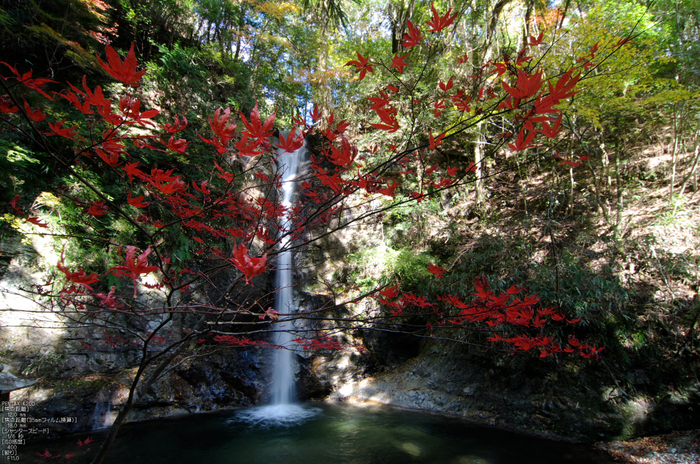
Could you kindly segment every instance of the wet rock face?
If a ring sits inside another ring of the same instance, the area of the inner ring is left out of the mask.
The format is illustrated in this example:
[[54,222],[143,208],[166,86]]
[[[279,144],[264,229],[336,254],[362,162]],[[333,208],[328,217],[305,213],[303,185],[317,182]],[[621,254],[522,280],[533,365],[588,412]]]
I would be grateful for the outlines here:
[[58,395],[41,402],[31,410],[31,416],[39,422],[36,422],[49,430],[49,434],[42,434],[41,438],[56,436],[62,434],[91,430],[93,429],[93,419],[96,403],[86,398],[81,398],[76,396],[64,395]]
[[[266,381],[261,365],[262,354],[259,348],[231,349],[197,358],[176,361],[173,368],[157,381],[130,413],[127,421],[147,420],[178,414],[202,412],[226,408],[253,406],[259,404]],[[45,382],[32,392],[29,398],[36,402],[29,412],[32,417],[47,421],[50,436],[66,433],[89,431],[110,425],[122,404],[127,400],[129,386],[133,377],[133,371],[125,371],[116,376],[96,375],[75,378],[69,381]]]
[[[113,325],[106,326],[99,321],[78,325],[49,310],[40,315],[41,324],[36,323],[36,314],[44,308],[39,305],[31,306],[31,301],[21,289],[50,279],[42,269],[54,269],[59,257],[51,254],[51,246],[23,245],[18,239],[8,243],[3,239],[0,244],[0,327],[0,345],[2,360],[16,377],[39,381],[37,385],[12,394],[12,399],[31,401],[30,415],[50,430],[48,435],[94,430],[110,424],[121,406],[126,402],[135,371],[142,354],[140,346],[125,327],[147,333],[154,330],[161,322],[160,316],[120,319],[119,315],[114,316]],[[197,345],[189,353],[193,357],[176,359],[131,412],[127,420],[132,421],[156,418],[176,414],[255,405],[259,403],[266,380],[261,364],[263,356],[258,348],[232,349],[208,345]],[[200,315],[175,314],[169,324],[157,334],[166,340],[151,345],[154,351],[176,341],[199,321]],[[264,304],[272,292],[271,274],[257,276],[246,297]],[[137,300],[146,306],[161,307],[166,303],[159,291],[140,288]],[[224,288],[237,277],[236,269],[217,274],[213,279],[219,288]],[[56,329],[39,329],[37,325],[45,325]],[[132,289],[123,289],[130,297]],[[207,350],[220,350],[206,354]]]
[[375,363],[370,357],[368,352],[361,352],[361,342],[350,333],[338,329],[337,321],[347,317],[351,314],[346,307],[340,306],[336,307],[333,298],[324,294],[300,292],[298,296],[299,310],[311,312],[315,315],[323,315],[300,323],[299,329],[303,329],[306,337],[311,337],[314,333],[320,336],[332,334],[331,340],[339,343],[345,348],[341,350],[328,349],[299,351],[295,359],[297,370],[296,383],[298,399],[303,401],[307,400],[324,398],[332,392],[348,382],[356,381],[368,375],[375,370]]
[[328,351],[314,354],[306,358],[299,357],[300,372],[297,384],[299,400],[323,399],[347,384],[359,381],[374,371],[374,365],[370,357],[352,348],[348,348],[342,351]]
[[379,370],[395,368],[406,361],[419,355],[420,351],[420,339],[410,334],[385,332],[368,330],[364,330],[361,335],[363,341]]
[[260,349],[242,349],[240,350],[230,350],[180,364],[166,378],[159,380],[149,392],[138,407],[139,412],[135,413],[136,419],[145,416],[165,416],[175,413],[208,411],[225,408],[254,406],[259,403],[264,385],[264,380],[260,363]]
[[297,396],[302,401],[307,400],[324,398],[332,393],[333,385],[329,375],[333,368],[330,358],[326,356],[315,356],[312,358],[307,358],[299,357],[298,361],[300,368],[297,383]]

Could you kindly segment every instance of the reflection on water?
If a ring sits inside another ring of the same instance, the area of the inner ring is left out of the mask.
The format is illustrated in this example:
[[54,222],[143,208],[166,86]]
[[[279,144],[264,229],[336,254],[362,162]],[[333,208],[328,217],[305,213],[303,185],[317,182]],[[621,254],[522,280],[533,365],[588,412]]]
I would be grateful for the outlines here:
[[[129,425],[123,428],[106,461],[110,464],[155,464],[159,463],[178,464],[307,464],[321,462],[336,464],[392,464],[415,463],[466,464],[613,464],[612,460],[588,447],[554,442],[489,428],[477,427],[455,419],[378,407],[362,408],[344,405],[325,405],[318,407],[303,407],[301,416],[305,419],[298,425],[266,423],[262,426],[250,420],[260,408],[196,415]],[[97,450],[102,438],[94,433],[95,441],[88,450],[74,445],[83,435],[50,442],[29,444],[20,450],[20,462],[35,463],[47,461],[35,455],[48,450],[53,455],[75,453],[70,463],[87,463]]]

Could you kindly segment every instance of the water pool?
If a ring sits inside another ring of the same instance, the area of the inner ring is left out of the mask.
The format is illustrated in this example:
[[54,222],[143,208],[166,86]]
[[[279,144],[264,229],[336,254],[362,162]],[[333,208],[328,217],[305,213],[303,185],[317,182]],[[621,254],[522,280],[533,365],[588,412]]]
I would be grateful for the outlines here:
[[[377,406],[367,407],[322,404],[303,406],[311,411],[301,422],[294,425],[274,426],[250,422],[251,410],[231,411],[192,415],[125,425],[105,461],[110,464],[313,464],[317,463],[350,464],[450,463],[459,464],[614,464],[613,460],[588,446],[568,444],[470,424],[456,419]],[[103,432],[66,437],[58,440],[30,443],[20,449],[20,463],[48,462],[37,454],[47,450],[52,456],[74,454],[68,462],[87,463],[97,451]],[[85,439],[89,435],[95,439],[91,444],[78,447],[76,441]]]

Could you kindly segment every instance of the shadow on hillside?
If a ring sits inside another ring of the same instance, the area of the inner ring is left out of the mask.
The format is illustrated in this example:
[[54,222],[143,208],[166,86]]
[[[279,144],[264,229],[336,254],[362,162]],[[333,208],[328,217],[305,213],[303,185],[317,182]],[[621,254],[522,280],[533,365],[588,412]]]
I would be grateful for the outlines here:
[[[473,287],[467,284],[483,273],[487,276],[491,285],[504,291],[512,285],[519,285],[540,296],[543,307],[555,306],[570,319],[581,318],[581,323],[555,330],[564,341],[570,333],[595,346],[605,346],[600,374],[620,393],[619,404],[623,410],[637,397],[647,398],[652,407],[638,419],[629,419],[634,434],[658,432],[679,426],[699,426],[698,415],[692,412],[698,408],[698,344],[697,335],[691,341],[682,335],[687,333],[692,319],[691,300],[682,296],[669,301],[657,268],[649,267],[643,242],[626,241],[619,249],[610,237],[597,237],[575,224],[529,216],[512,225],[503,226],[503,221],[496,220],[487,226],[476,227],[477,233],[468,238],[462,237],[458,250],[449,250],[450,255],[457,257],[451,270],[465,295],[473,292]],[[659,258],[660,264],[674,279],[689,274],[682,257],[663,253]]]

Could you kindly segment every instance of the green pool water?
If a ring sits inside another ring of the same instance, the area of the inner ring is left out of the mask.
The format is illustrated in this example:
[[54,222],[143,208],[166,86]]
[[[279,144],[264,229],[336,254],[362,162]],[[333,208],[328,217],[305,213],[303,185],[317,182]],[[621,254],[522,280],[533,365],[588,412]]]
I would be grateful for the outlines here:
[[[313,464],[317,463],[348,464],[452,463],[457,464],[613,464],[611,459],[590,447],[545,440],[497,429],[477,426],[455,419],[382,407],[362,407],[346,405],[312,405],[304,407],[311,412],[297,424],[283,426],[250,422],[250,411],[230,411],[185,416],[164,420],[151,421],[124,426],[106,461],[111,464]],[[88,462],[96,452],[102,436],[101,432],[25,445],[20,451],[20,462]],[[87,446],[78,447],[76,443],[90,435],[96,440]],[[61,458],[47,459],[36,455],[47,450],[53,455],[62,454]],[[66,454],[75,455],[64,461]]]

